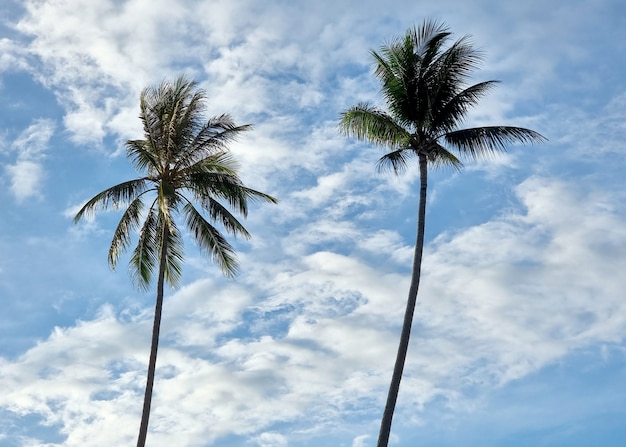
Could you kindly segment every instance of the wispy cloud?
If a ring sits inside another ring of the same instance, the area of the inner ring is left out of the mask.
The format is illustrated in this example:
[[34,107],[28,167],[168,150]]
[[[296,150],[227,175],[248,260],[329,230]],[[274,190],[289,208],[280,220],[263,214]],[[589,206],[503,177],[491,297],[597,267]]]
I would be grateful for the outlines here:
[[[68,142],[79,151],[106,144],[106,151],[120,155],[118,142],[141,135],[137,98],[142,88],[185,71],[209,92],[209,115],[226,112],[256,128],[232,146],[247,184],[280,197],[280,206],[255,208],[246,223],[255,238],[240,245],[243,274],[236,283],[225,283],[211,265],[190,253],[185,268],[187,286],[167,296],[150,438],[153,445],[206,445],[233,437],[261,447],[305,445],[332,434],[359,447],[373,443],[388,381],[406,296],[415,225],[415,166],[401,177],[376,173],[374,164],[381,151],[339,135],[336,124],[340,111],[360,101],[381,102],[367,52],[423,18],[444,15],[454,32],[471,34],[487,56],[479,80],[497,78],[504,81],[468,119],[467,124],[510,124],[532,127],[551,139],[541,148],[517,150],[458,175],[434,174],[428,206],[450,214],[429,214],[426,254],[413,339],[396,419],[399,443],[426,420],[429,409],[443,407],[453,415],[475,412],[486,390],[507,386],[583,350],[604,353],[623,349],[626,317],[623,299],[626,242],[623,187],[624,94],[615,57],[626,40],[605,34],[622,28],[611,23],[608,4],[558,1],[548,11],[537,2],[400,2],[396,8],[375,0],[357,2],[151,1],[64,0],[49,2],[27,0],[13,38],[0,40],[0,73],[23,69],[56,96]],[[120,286],[126,278],[106,276],[106,249],[111,237],[92,221],[71,272],[59,279],[59,253],[76,249],[75,233],[47,235],[54,244],[11,242],[12,233],[0,239],[4,252],[23,251],[20,282],[27,283],[34,258],[51,273],[41,284],[58,304],[61,291],[86,304],[40,332],[24,352],[0,358],[0,408],[24,429],[7,428],[11,442],[27,445],[74,446],[126,445],[133,442],[145,377],[152,309],[148,299]],[[44,165],[55,130],[55,120],[34,120],[27,128],[2,135],[19,135],[1,148],[7,187],[18,202],[43,195],[45,177],[55,175]],[[65,190],[53,207],[71,217],[78,209],[67,205],[85,199]],[[487,172],[486,186],[504,192],[489,204],[494,193],[465,182]],[[16,302],[41,302],[20,290],[23,284],[9,283]],[[497,410],[493,419],[503,423],[518,416]],[[598,35],[615,45],[587,46]],[[454,219],[461,213],[472,214],[471,225]],[[80,189],[91,188],[95,179],[82,177]],[[36,432],[42,425],[56,435],[49,437]]]
[[[267,282],[224,288],[208,280],[193,283],[170,297],[166,303],[162,355],[160,359],[155,402],[153,443],[159,446],[172,442],[173,426],[181,443],[206,442],[229,433],[250,434],[259,445],[283,445],[287,435],[271,433],[272,424],[289,421],[305,430],[334,430],[338,420],[348,421],[351,414],[376,412],[386,386],[396,335],[392,329],[401,317],[407,278],[374,270],[365,259],[318,251],[291,265],[291,273],[282,265],[250,265],[250,280],[262,276]],[[626,217],[615,210],[615,196],[581,190],[576,184],[533,177],[516,188],[523,208],[490,222],[436,239],[427,249],[423,288],[403,392],[401,413],[420,411],[433,399],[445,399],[450,407],[466,412],[474,389],[506,384],[563,358],[571,351],[600,343],[621,343],[626,329],[626,314],[618,272],[625,268],[620,247],[626,246]],[[132,428],[119,430],[121,419],[133,419],[141,390],[150,316],[149,310],[124,317],[107,308],[95,319],[56,331],[15,361],[4,360],[0,380],[6,392],[3,405],[21,414],[38,413],[69,436],[63,445],[118,444],[132,438]],[[381,244],[371,237],[364,247],[375,250]],[[381,233],[377,237],[397,241],[391,233]],[[396,249],[392,243],[386,250],[393,253]]]
[[53,121],[44,119],[36,120],[16,138],[12,143],[10,147],[10,154],[16,153],[15,161],[4,166],[9,182],[9,186],[15,198],[19,202],[31,197],[37,197],[40,193],[41,185],[45,175],[43,167],[43,161],[50,139],[55,131],[55,126]]

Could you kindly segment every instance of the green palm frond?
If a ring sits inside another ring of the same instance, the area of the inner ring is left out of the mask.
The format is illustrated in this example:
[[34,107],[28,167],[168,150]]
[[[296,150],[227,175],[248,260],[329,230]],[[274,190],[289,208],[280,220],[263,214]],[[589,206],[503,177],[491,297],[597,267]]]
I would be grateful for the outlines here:
[[128,140],[125,144],[127,156],[138,171],[147,171],[149,175],[154,175],[158,173],[161,167],[158,160],[154,155],[153,151],[150,150],[149,141],[145,140]]
[[188,166],[177,168],[178,173],[182,178],[186,178],[191,175],[202,173],[209,174],[211,173],[222,174],[236,177],[239,165],[230,152],[224,150],[208,155],[207,155],[193,163],[183,163]]
[[453,154],[438,143],[428,151],[428,159],[429,165],[435,168],[451,168],[458,171],[463,167],[463,163]]
[[132,201],[147,189],[148,178],[141,178],[118,184],[103,191],[92,198],[78,211],[74,218],[74,223],[76,223],[85,216],[93,215],[97,209],[107,209],[111,207],[115,208]]
[[[249,201],[264,201],[272,203],[278,203],[277,199],[269,195],[244,186],[238,177],[227,174],[210,172],[208,173],[197,173],[189,176],[184,186],[194,194],[194,199],[202,203],[207,199],[212,198],[224,200],[238,212],[244,216],[247,216]],[[211,207],[206,207],[207,210]]]
[[161,259],[165,267],[165,280],[174,287],[178,285],[182,274],[182,268],[184,257],[184,246],[181,233],[175,222],[159,212],[158,223],[158,229],[156,243],[158,247],[162,247],[164,234],[167,238],[164,259]]
[[221,269],[224,274],[229,277],[235,276],[238,270],[238,264],[234,249],[215,227],[210,224],[197,210],[193,205],[187,203],[182,207],[182,212],[185,217],[187,226],[191,231],[198,245],[204,250],[211,254],[212,258]]
[[247,215],[247,198],[244,191],[241,188],[241,181],[238,176],[224,173],[208,172],[209,173],[200,172],[189,176],[185,185],[192,193],[197,201],[203,202],[205,199],[212,198],[225,200],[240,213],[245,216]]
[[387,47],[380,48],[380,54],[371,52],[378,65],[374,74],[380,79],[382,86],[381,91],[391,114],[397,122],[406,128],[415,118],[412,113],[417,109],[418,98],[412,94],[416,89],[408,87],[418,80],[419,58],[414,52],[413,44],[407,41],[398,41]]
[[241,235],[248,240],[251,236],[241,223],[229,212],[227,208],[212,198],[208,198],[207,202],[203,202],[203,207],[208,210],[211,221],[220,222],[225,229],[232,235]]
[[491,80],[475,84],[455,94],[450,98],[443,102],[441,109],[435,111],[431,125],[434,132],[446,133],[458,128],[458,127],[471,107],[477,104],[480,99],[492,88],[500,81]]
[[119,255],[129,246],[131,239],[131,234],[139,227],[141,216],[143,209],[143,203],[140,195],[133,201],[130,204],[122,216],[115,231],[109,250],[109,264],[113,270],[115,269]]
[[180,155],[176,163],[176,169],[183,169],[215,153],[225,153],[229,143],[236,141],[240,134],[252,129],[252,125],[235,125],[232,119],[229,115],[222,115],[208,121],[198,132]]
[[[240,235],[247,239],[251,237],[250,233],[246,229],[239,221],[226,207],[216,200],[209,196],[196,197],[196,200],[209,215],[211,222],[218,222],[223,226],[226,231],[234,236],[238,236]],[[190,206],[194,206],[192,202],[186,199],[186,204]]]
[[203,109],[206,98],[206,93],[202,90],[197,90],[189,93],[189,98],[186,104],[184,112],[181,117],[179,127],[179,128],[185,132],[180,132],[185,138],[188,141],[192,139],[194,135],[202,126],[201,113]]
[[172,82],[164,81],[157,87],[149,87],[143,90],[141,94],[140,104],[141,112],[140,117],[144,125],[144,131],[149,152],[158,159],[161,166],[167,165],[179,157],[179,151],[185,147],[200,127],[199,113],[202,109],[205,96],[203,90],[196,90],[196,83],[182,76]]
[[167,142],[166,149],[167,158],[170,163],[180,158],[182,153],[201,127],[201,124],[198,112],[202,109],[205,98],[205,94],[202,90],[192,91],[196,87],[196,83],[181,76],[167,91],[168,95],[160,99],[167,103],[164,116],[168,118],[165,123],[166,127]]
[[451,85],[461,86],[467,81],[469,76],[475,72],[481,65],[483,58],[483,53],[475,48],[472,43],[470,36],[464,36],[454,42],[451,46],[440,54],[429,68],[436,74],[436,79],[441,83]]
[[419,26],[408,30],[405,38],[414,46],[414,51],[420,58],[420,65],[428,68],[440,53],[443,46],[449,39],[452,34],[447,26],[440,22],[426,20]]
[[396,149],[405,145],[409,137],[408,131],[400,125],[389,115],[366,103],[361,103],[342,113],[339,125],[340,130],[343,134],[354,136],[358,139],[368,141],[378,145]]
[[241,192],[241,195],[243,195],[247,201],[258,202],[267,202],[275,204],[279,203],[278,199],[268,194],[249,188],[245,186],[241,185],[239,188]]
[[436,22],[424,22],[421,27],[408,30],[404,36],[385,46],[381,47],[380,53],[372,52],[377,65],[375,75],[381,80],[382,92],[392,116],[404,127],[416,129],[422,127],[429,122],[432,105],[432,96],[431,87],[438,84],[435,79],[438,73],[433,67],[440,56],[441,48],[448,39],[450,35],[446,27]]
[[491,126],[487,127],[472,128],[449,132],[443,137],[445,141],[453,147],[473,159],[478,159],[499,152],[505,151],[508,145],[514,143],[521,143],[528,144],[544,142],[547,139],[535,131],[523,128],[506,126]]
[[399,149],[385,154],[376,162],[376,167],[379,172],[384,172],[388,170],[392,170],[397,175],[405,172],[409,158],[416,155],[414,151],[403,149]]
[[153,92],[149,89],[144,89],[140,96],[140,118],[143,124],[145,139],[144,149],[149,153],[152,159],[152,164],[158,172],[162,166],[158,149],[163,139],[161,121],[161,116],[158,110],[155,110],[153,103],[155,101]]
[[132,278],[134,283],[143,290],[147,290],[159,260],[159,247],[157,243],[158,223],[157,213],[155,210],[155,203],[153,203],[146,217],[139,234],[139,239],[130,260]]

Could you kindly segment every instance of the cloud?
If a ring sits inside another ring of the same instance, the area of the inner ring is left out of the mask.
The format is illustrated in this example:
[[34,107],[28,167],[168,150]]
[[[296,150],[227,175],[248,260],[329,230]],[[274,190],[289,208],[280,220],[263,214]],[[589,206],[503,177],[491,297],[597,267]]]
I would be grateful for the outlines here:
[[10,187],[16,199],[20,202],[29,197],[36,196],[38,193],[43,174],[43,170],[40,164],[27,160],[18,160],[17,162],[11,165],[7,165],[5,168],[10,179]]
[[261,447],[287,447],[288,443],[287,439],[282,435],[278,433],[265,432],[252,439]]
[[[183,444],[209,443],[228,434],[239,434],[261,445],[284,445],[299,429],[320,436],[348,423],[352,414],[376,418],[387,386],[408,284],[408,276],[381,272],[363,258],[325,251],[314,251],[308,256],[271,265],[255,264],[239,285],[225,286],[220,282],[204,280],[190,284],[166,300],[151,436],[154,445],[170,445],[176,437]],[[487,222],[439,237],[427,247],[414,333],[398,410],[398,420],[416,424],[426,404],[442,398],[455,411],[471,411],[473,390],[489,388],[519,379],[580,349],[592,348],[596,343],[621,344],[626,328],[626,311],[621,294],[626,286],[618,273],[626,267],[621,253],[626,245],[625,217],[619,210],[617,197],[607,192],[580,189],[578,184],[533,176],[515,189],[522,207]],[[135,426],[119,422],[138,419],[152,310],[117,314],[108,306],[94,319],[59,329],[14,361],[2,359],[1,387],[7,391],[0,404],[19,415],[38,414],[68,437],[62,445],[115,445],[132,440]],[[392,232],[380,232],[364,242],[364,250],[382,250],[393,257],[402,244]],[[289,421],[292,425],[288,432],[277,432],[272,426]],[[354,437],[366,436],[363,426],[354,426]]]
[[[204,262],[194,264],[189,285],[167,297],[150,439],[158,445],[204,445],[238,436],[263,447],[293,445],[298,441],[340,432],[357,447],[373,440],[388,383],[405,300],[414,232],[414,215],[391,211],[407,202],[417,177],[415,165],[402,177],[375,174],[376,149],[337,135],[337,113],[361,100],[379,100],[367,52],[421,18],[455,8],[450,25],[455,32],[471,32],[488,55],[484,75],[506,80],[467,123],[523,125],[543,131],[555,144],[541,153],[505,155],[489,165],[469,165],[508,185],[518,182],[507,209],[496,208],[495,217],[472,209],[480,223],[442,234],[427,246],[413,340],[396,419],[399,428],[423,423],[424,409],[442,404],[453,412],[475,411],[475,395],[522,378],[577,352],[623,345],[626,314],[622,301],[626,218],[622,211],[623,195],[607,184],[595,171],[565,182],[553,167],[583,160],[586,168],[621,173],[621,163],[606,163],[609,156],[619,160],[624,127],[623,96],[614,95],[614,101],[568,104],[579,95],[581,70],[560,73],[562,62],[586,64],[593,55],[576,51],[587,30],[597,27],[596,5],[587,5],[575,21],[562,5],[544,14],[529,4],[503,4],[501,20],[492,21],[493,8],[446,1],[431,6],[410,2],[391,15],[386,4],[369,0],[358,5],[330,2],[267,4],[247,1],[195,2],[72,0],[46,2],[28,1],[18,26],[22,41],[0,40],[0,71],[27,65],[34,78],[55,93],[64,113],[63,123],[72,141],[88,147],[141,134],[137,111],[139,90],[182,71],[198,79],[209,94],[209,114],[231,112],[238,122],[253,122],[256,129],[233,146],[247,184],[280,197],[281,206],[256,208],[248,221],[256,238],[241,253],[243,273],[236,285],[218,280]],[[33,432],[18,442],[14,430],[4,437],[22,445],[41,445],[37,424],[57,434],[50,446],[122,445],[133,442],[141,405],[152,308],[132,295],[55,330],[16,358],[0,358],[0,407]],[[19,201],[42,193],[45,156],[54,127],[51,122],[37,121],[4,150],[13,158],[5,167],[13,193]],[[429,205],[445,202],[435,182]],[[529,157],[537,174],[523,181]],[[599,79],[592,75],[585,87],[592,89]],[[569,93],[565,104],[553,92]]]
[[24,49],[16,42],[6,38],[0,38],[0,73],[11,71],[25,70],[29,67]]
[[[625,216],[609,205],[619,198],[600,191],[583,192],[570,183],[534,177],[527,180],[518,187],[517,192],[526,209],[527,213],[509,215],[448,237],[442,235],[429,250],[425,258],[424,324],[447,339],[458,341],[460,351],[474,352],[475,360],[460,368],[466,380],[481,380],[501,384],[524,376],[577,349],[584,349],[596,342],[621,343],[626,322],[626,310],[620,297],[621,280],[616,280],[617,272],[626,266],[618,253],[626,241],[626,232],[621,230]],[[478,373],[471,370],[482,363]]]
[[5,170],[8,176],[11,190],[18,203],[30,197],[35,197],[39,195],[42,182],[45,174],[42,163],[50,139],[54,132],[55,126],[53,121],[44,119],[37,119],[13,141],[10,147],[11,152],[17,153],[15,162],[5,165]]

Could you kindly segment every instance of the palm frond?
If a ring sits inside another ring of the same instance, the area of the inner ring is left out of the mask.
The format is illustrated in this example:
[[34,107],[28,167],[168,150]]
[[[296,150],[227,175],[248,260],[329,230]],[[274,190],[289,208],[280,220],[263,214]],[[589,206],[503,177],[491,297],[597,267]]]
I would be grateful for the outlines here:
[[155,203],[153,203],[141,228],[137,245],[134,250],[130,260],[131,274],[134,283],[143,290],[147,290],[150,283],[159,259],[159,245],[157,244],[158,236],[158,220],[157,213],[155,209]]
[[114,233],[109,251],[109,264],[113,270],[116,268],[117,261],[121,253],[126,250],[131,240],[131,233],[139,227],[141,216],[143,209],[143,203],[140,196],[133,200],[130,204],[122,216]]
[[415,155],[414,151],[403,149],[397,149],[399,150],[392,151],[382,156],[376,163],[376,167],[379,172],[383,172],[391,170],[397,175],[404,173],[406,170],[407,164],[410,157]]
[[409,126],[414,119],[413,113],[416,108],[416,97],[412,94],[417,90],[410,87],[418,77],[416,71],[419,67],[419,60],[414,52],[412,43],[408,41],[397,41],[390,45],[380,48],[380,54],[373,51],[372,54],[377,63],[375,74],[381,81],[381,92],[394,119],[404,126]]
[[483,53],[475,48],[471,41],[471,37],[466,35],[457,40],[447,49],[440,54],[433,62],[430,67],[441,75],[439,81],[443,83],[463,85],[471,74],[479,68],[483,60]]
[[217,173],[237,177],[237,173],[239,165],[231,153],[226,150],[222,150],[222,151],[204,156],[192,163],[186,161],[184,165],[177,169],[178,175],[184,178],[190,175],[201,173]]
[[158,103],[158,98],[153,88],[145,88],[140,95],[140,118],[143,124],[145,139],[146,143],[143,148],[150,154],[152,161],[152,166],[162,166],[159,150],[162,144],[163,136],[163,130],[161,122],[161,111],[155,109],[155,102]]
[[73,219],[75,224],[84,216],[93,214],[98,208],[103,209],[107,209],[110,207],[117,207],[132,201],[146,190],[148,182],[148,178],[141,178],[124,182],[109,188],[101,192],[88,201],[78,212]]
[[151,150],[149,140],[128,140],[125,144],[127,156],[138,171],[147,171],[149,175],[154,175],[160,171],[160,165],[158,160],[154,155],[154,150]]
[[229,115],[224,114],[219,116],[212,118],[202,127],[181,152],[175,164],[175,169],[183,169],[203,159],[212,154],[225,152],[229,143],[236,141],[240,134],[252,129],[252,125],[236,125]]
[[547,139],[535,131],[523,128],[507,126],[492,126],[488,127],[471,128],[450,132],[444,135],[444,140],[450,145],[458,150],[462,153],[474,159],[478,159],[497,152],[504,152],[509,144],[518,143],[528,144],[544,142]]
[[[209,196],[205,196],[199,202],[203,209],[204,209],[208,212],[212,222],[218,222],[223,226],[226,231],[234,236],[240,235],[247,239],[251,237],[250,233],[246,229],[232,213],[224,206],[219,202]],[[190,206],[194,205],[189,201],[188,201],[187,202]]]
[[167,143],[165,151],[167,155],[168,165],[179,159],[181,155],[201,126],[201,113],[204,108],[204,101],[206,96],[203,90],[196,89],[196,83],[182,76],[175,80],[173,84],[167,86],[161,99],[165,104],[164,112],[162,116],[166,127]]
[[443,105],[440,109],[434,111],[431,126],[433,133],[445,133],[450,132],[457,128],[464,118],[469,109],[473,106],[492,88],[500,81],[491,80],[475,84],[453,95],[451,98],[441,101]]
[[185,149],[197,131],[201,128],[200,113],[203,109],[205,96],[204,91],[196,89],[197,83],[182,76],[172,82],[164,81],[157,87],[148,87],[142,91],[140,102],[141,112],[140,117],[144,125],[146,148],[159,163],[163,167],[171,164],[180,157],[180,152]]
[[235,276],[238,270],[238,264],[234,249],[215,227],[210,224],[190,203],[186,203],[182,208],[182,212],[185,217],[187,226],[190,230],[201,249],[207,251],[226,276],[231,277]]
[[171,285],[175,287],[178,285],[182,274],[182,268],[184,257],[184,246],[181,233],[174,221],[168,218],[159,211],[158,224],[158,229],[156,243],[157,247],[161,247],[164,242],[163,235],[167,238],[164,258],[159,261],[164,263],[165,271],[165,280]]
[[259,202],[263,201],[275,204],[279,203],[278,199],[270,195],[241,185],[239,188],[247,200],[255,202]]
[[456,171],[460,171],[463,166],[463,163],[456,156],[439,144],[437,143],[428,153],[428,159],[429,165],[435,168],[444,168],[448,167],[452,168]]
[[237,176],[222,173],[208,172],[200,172],[188,176],[183,186],[192,192],[196,200],[202,203],[211,198],[224,200],[241,214],[247,216],[249,201],[266,201],[272,203],[278,203],[277,199],[269,195],[244,186],[241,181]]
[[423,67],[428,67],[440,52],[442,47],[452,34],[447,26],[441,22],[429,20],[424,20],[420,26],[407,30],[407,36],[414,48],[415,53],[419,55],[421,61],[420,65]]
[[342,113],[339,125],[340,130],[343,134],[353,136],[360,140],[365,140],[375,144],[388,147],[393,149],[397,149],[405,144],[409,137],[408,131],[400,125],[389,115],[366,103],[361,103]]

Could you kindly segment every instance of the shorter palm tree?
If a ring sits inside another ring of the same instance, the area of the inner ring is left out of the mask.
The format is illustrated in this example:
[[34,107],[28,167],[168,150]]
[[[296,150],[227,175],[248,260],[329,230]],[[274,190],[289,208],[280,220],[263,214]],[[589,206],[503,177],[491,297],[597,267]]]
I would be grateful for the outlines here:
[[103,191],[88,201],[75,216],[74,223],[99,209],[126,207],[113,236],[108,257],[110,266],[115,269],[119,256],[130,245],[132,234],[138,231],[138,241],[130,260],[132,276],[139,288],[147,289],[158,268],[156,300],[150,356],[142,416],[137,445],[143,447],[146,440],[156,365],[165,281],[174,286],[180,281],[183,258],[183,237],[175,218],[180,217],[200,248],[214,260],[226,276],[232,277],[237,273],[238,265],[234,249],[214,224],[219,224],[228,234],[249,238],[250,234],[226,206],[231,207],[242,216],[247,216],[249,200],[261,200],[276,203],[276,198],[244,186],[237,172],[237,165],[228,150],[228,144],[240,134],[251,129],[250,125],[237,126],[227,114],[205,120],[202,115],[205,105],[205,95],[194,82],[180,76],[172,83],[164,81],[156,88],[145,88],[140,97],[140,116],[144,130],[144,139],[126,141],[127,155],[138,170],[146,173],[142,177],[121,183]]
[[419,163],[420,185],[417,232],[410,285],[400,341],[378,439],[378,447],[387,447],[394,412],[408,348],[420,277],[424,239],[428,166],[449,166],[460,170],[462,164],[455,154],[475,159],[504,150],[509,143],[530,143],[544,141],[543,137],[535,131],[519,127],[501,126],[461,128],[466,112],[495,85],[496,81],[487,81],[467,86],[466,82],[481,60],[480,54],[472,46],[466,36],[445,47],[451,35],[444,25],[426,20],[421,26],[409,29],[405,35],[382,47],[379,52],[371,51],[376,64],[375,74],[382,83],[382,94],[387,104],[388,112],[366,103],[358,104],[342,114],[339,127],[343,133],[388,148],[389,152],[382,156],[377,164],[380,169],[390,168],[397,174],[403,172],[410,158],[416,157]]

